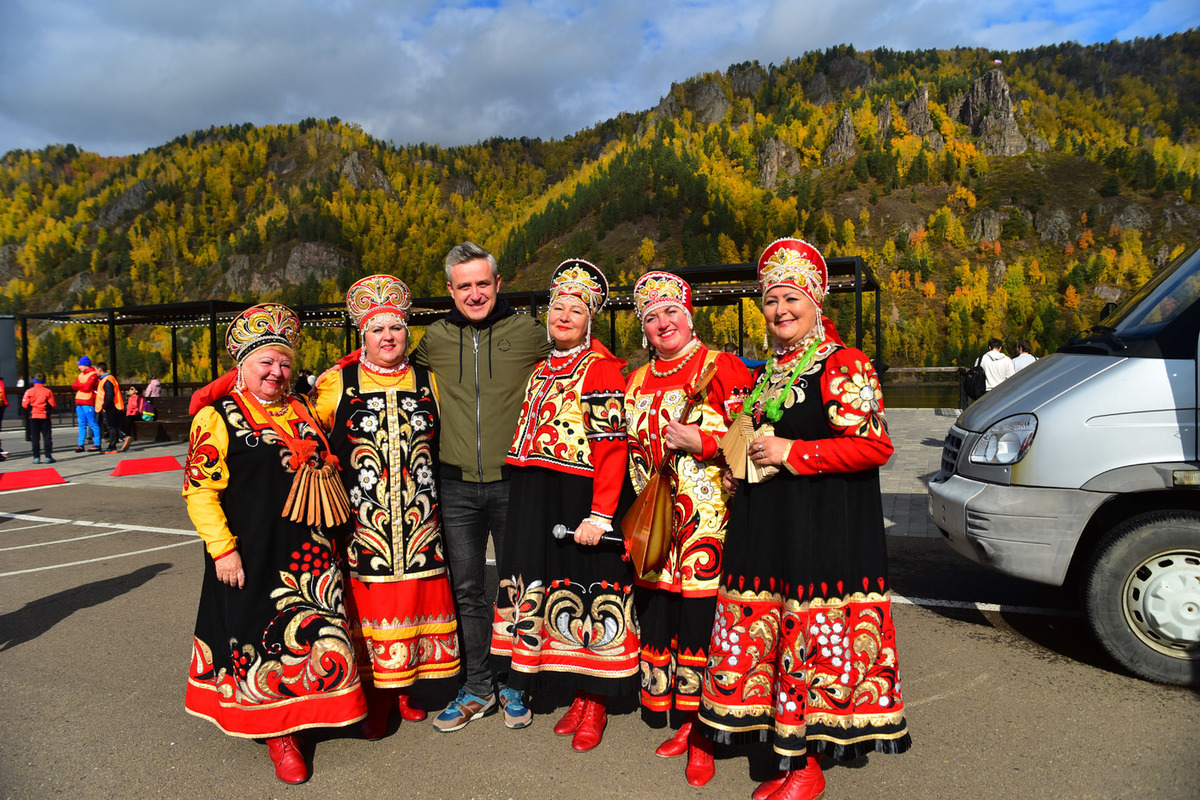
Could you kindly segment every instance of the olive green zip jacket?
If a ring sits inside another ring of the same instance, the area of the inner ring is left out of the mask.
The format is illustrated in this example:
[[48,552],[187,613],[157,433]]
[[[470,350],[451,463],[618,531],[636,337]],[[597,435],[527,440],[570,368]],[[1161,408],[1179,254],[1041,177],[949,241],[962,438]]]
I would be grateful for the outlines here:
[[455,308],[444,319],[429,325],[412,355],[412,361],[433,371],[438,386],[440,415],[439,450],[442,477],[483,484],[508,478],[508,469],[504,462],[516,428],[528,380],[536,364],[548,355],[550,347],[545,329],[535,318],[514,312],[504,299],[499,299],[491,315],[478,325],[472,324]]

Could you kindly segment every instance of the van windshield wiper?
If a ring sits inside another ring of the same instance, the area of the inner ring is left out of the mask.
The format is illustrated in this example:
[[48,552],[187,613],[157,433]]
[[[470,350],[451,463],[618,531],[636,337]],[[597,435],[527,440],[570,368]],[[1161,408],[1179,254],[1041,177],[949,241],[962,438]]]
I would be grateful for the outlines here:
[[1097,324],[1073,337],[1064,349],[1085,348],[1089,345],[1104,344],[1110,352],[1122,351],[1128,346],[1124,339],[1115,333],[1115,327]]

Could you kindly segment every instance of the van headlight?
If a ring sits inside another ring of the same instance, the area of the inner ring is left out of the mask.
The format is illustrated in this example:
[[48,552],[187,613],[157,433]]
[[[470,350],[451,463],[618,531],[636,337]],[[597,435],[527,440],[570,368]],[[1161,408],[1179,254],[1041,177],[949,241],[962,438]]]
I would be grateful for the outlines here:
[[995,465],[1011,465],[1021,460],[1032,443],[1037,427],[1037,418],[1031,414],[1019,414],[1002,420],[989,427],[980,437],[971,452],[971,461],[976,464]]

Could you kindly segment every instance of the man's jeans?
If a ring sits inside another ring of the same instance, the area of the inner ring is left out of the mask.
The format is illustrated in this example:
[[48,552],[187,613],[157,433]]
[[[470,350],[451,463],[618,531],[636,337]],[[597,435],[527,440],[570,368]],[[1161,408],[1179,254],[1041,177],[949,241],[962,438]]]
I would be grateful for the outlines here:
[[90,405],[76,405],[76,410],[78,429],[77,447],[84,447],[87,440],[87,430],[91,430],[94,436],[93,443],[97,448],[102,445],[98,418],[94,407]]
[[490,642],[495,596],[485,596],[485,565],[488,533],[490,529],[497,559],[502,551],[509,496],[509,480],[486,483],[466,482],[442,477],[440,499],[444,531],[445,554],[458,613],[458,627],[462,641],[461,663],[467,692],[484,698],[494,692],[494,682],[489,663]]

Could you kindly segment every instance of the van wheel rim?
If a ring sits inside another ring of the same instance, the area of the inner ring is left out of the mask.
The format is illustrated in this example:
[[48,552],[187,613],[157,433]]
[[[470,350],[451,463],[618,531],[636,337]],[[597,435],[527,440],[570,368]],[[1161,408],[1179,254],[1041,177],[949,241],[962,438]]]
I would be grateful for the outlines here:
[[1178,658],[1200,658],[1200,552],[1185,550],[1159,554],[1142,562],[1131,574],[1126,584],[1122,599],[1126,618],[1134,632],[1153,649]]

